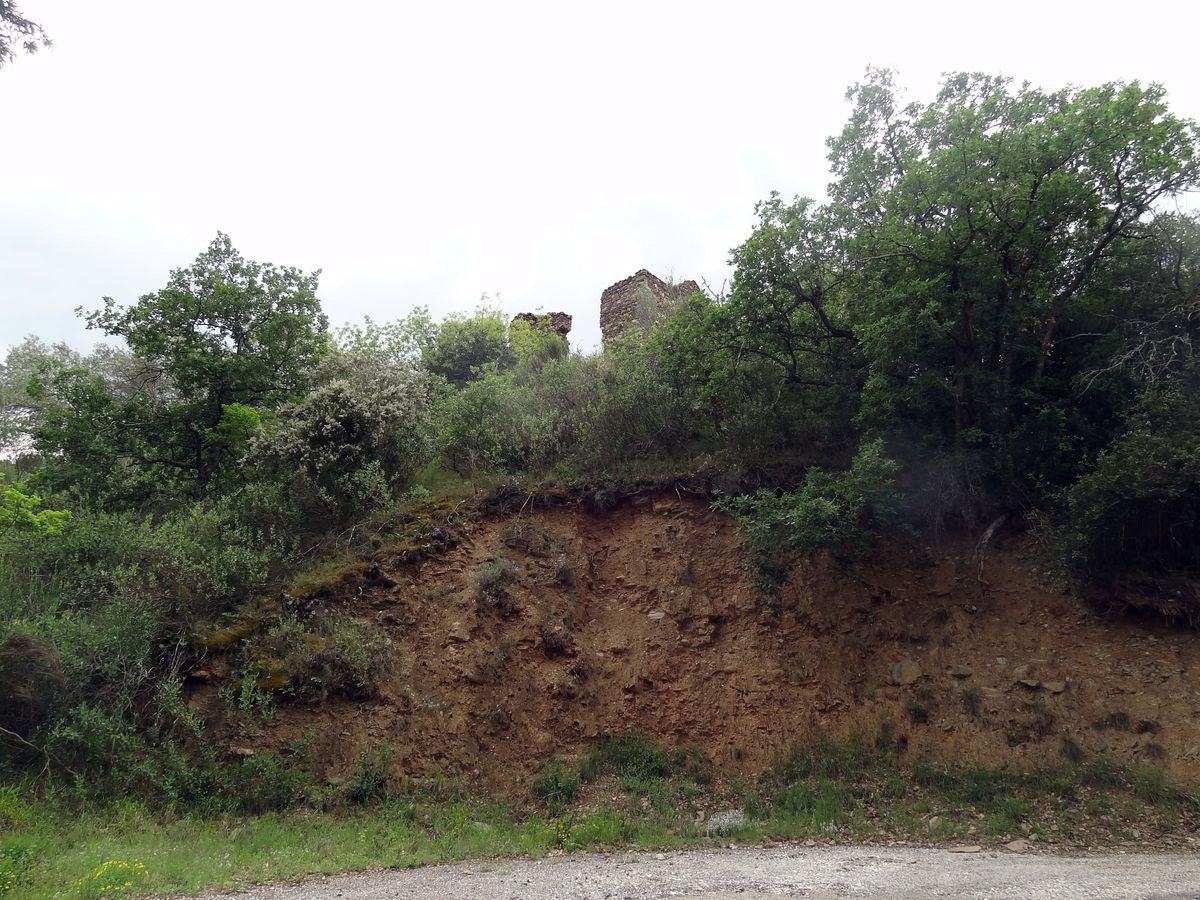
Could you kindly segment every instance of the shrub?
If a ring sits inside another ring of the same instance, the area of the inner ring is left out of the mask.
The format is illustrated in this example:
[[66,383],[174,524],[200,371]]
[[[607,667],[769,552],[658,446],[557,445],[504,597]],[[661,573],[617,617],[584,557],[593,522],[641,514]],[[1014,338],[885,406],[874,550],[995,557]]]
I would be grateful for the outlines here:
[[385,631],[371,621],[331,617],[309,627],[294,615],[284,615],[261,637],[247,641],[245,667],[255,691],[285,691],[301,698],[320,701],[331,695],[340,695],[362,698],[374,696],[392,667],[393,645]]
[[390,745],[383,744],[372,750],[363,750],[357,759],[355,768],[345,787],[345,794],[348,801],[355,804],[362,804],[387,798],[388,792],[388,770],[394,753]]
[[571,654],[574,650],[574,640],[573,635],[562,620],[548,620],[541,625],[540,632],[541,643],[544,654],[549,658],[553,658]]
[[495,609],[503,615],[510,615],[515,611],[516,607],[508,588],[515,576],[516,570],[510,561],[502,557],[481,567],[474,576],[474,590],[476,603],[479,607]]
[[562,585],[567,587],[574,586],[578,579],[578,571],[574,561],[564,552],[558,554],[555,561],[554,568],[554,575],[555,581]]
[[755,572],[754,586],[769,597],[777,599],[796,561],[825,548],[840,562],[853,562],[868,553],[878,536],[878,527],[892,521],[897,506],[891,482],[896,465],[884,455],[882,443],[877,440],[862,446],[848,471],[840,475],[830,475],[818,469],[810,470],[802,485],[793,492],[777,493],[765,490],[719,503],[716,507],[733,515],[752,559],[750,564]]
[[[1189,397],[1168,393],[1144,398],[1125,431],[1101,454],[1092,470],[1078,479],[1066,492],[1062,521],[1049,535],[1074,572],[1087,582],[1111,582],[1116,573],[1200,573],[1200,411]],[[1169,616],[1200,624],[1200,600],[1185,590],[1175,597],[1157,604],[1159,610]]]
[[428,462],[432,448],[432,422],[429,404],[429,388],[424,375],[407,363],[373,360],[371,365],[357,365],[352,358],[338,358],[330,366],[331,377],[301,400],[281,408],[276,418],[253,444],[252,458],[290,481],[302,507],[320,508],[336,519],[386,502],[410,483],[414,475]]
[[[0,643],[0,728],[22,740],[27,740],[37,728],[46,723],[59,709],[66,690],[66,680],[56,648],[44,638],[18,632],[10,634]],[[5,744],[4,736],[0,734],[0,746]]]
[[579,775],[565,772],[559,760],[549,760],[535,778],[532,785],[533,796],[544,803],[552,815],[561,815],[576,799],[580,781]]
[[265,812],[286,810],[300,800],[309,779],[294,761],[269,752],[262,752],[236,762],[227,767],[222,774],[224,791],[234,808],[245,814],[257,815]]
[[422,362],[427,369],[452,384],[462,386],[475,379],[510,368],[516,359],[509,345],[504,315],[499,309],[482,307],[471,316],[455,315],[444,320],[423,349]]
[[581,421],[581,434],[577,445],[580,465],[585,471],[595,474],[619,471],[633,463],[642,463],[648,460],[669,461],[682,455],[697,438],[697,420],[689,406],[687,394],[669,381],[661,370],[659,356],[650,345],[632,339],[608,348],[599,362],[593,391]]

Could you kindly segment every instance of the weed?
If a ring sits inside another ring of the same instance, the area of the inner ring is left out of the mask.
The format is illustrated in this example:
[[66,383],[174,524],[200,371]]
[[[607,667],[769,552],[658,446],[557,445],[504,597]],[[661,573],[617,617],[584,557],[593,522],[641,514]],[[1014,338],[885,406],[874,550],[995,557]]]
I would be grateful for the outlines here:
[[250,663],[245,666],[236,682],[232,681],[222,688],[220,694],[232,716],[239,713],[250,720],[248,727],[254,731],[256,721],[267,721],[274,715],[274,700],[270,691],[259,685],[263,675],[256,664]]
[[982,710],[980,692],[975,688],[966,688],[961,693],[961,700],[964,711],[971,717],[976,719],[980,718]]
[[1028,705],[1028,711],[1026,717],[1007,732],[1006,736],[1008,745],[1014,747],[1027,743],[1043,739],[1052,733],[1056,722],[1055,715],[1043,704],[1036,701]]
[[575,585],[578,579],[578,570],[573,560],[564,553],[560,553],[557,557],[554,566],[554,577],[556,582],[564,586],[571,586]]
[[481,567],[477,572],[474,579],[474,593],[477,606],[483,609],[492,609],[507,617],[516,611],[516,604],[511,595],[509,587],[515,577],[516,571],[512,563],[503,557]]
[[1084,785],[1101,788],[1112,788],[1120,786],[1124,781],[1124,773],[1120,767],[1110,759],[1106,757],[1100,757],[1080,767],[1079,778]]
[[269,752],[263,752],[241,760],[231,766],[225,771],[223,779],[223,792],[238,811],[252,815],[289,809],[299,801],[308,782],[307,777],[293,761]]
[[1157,761],[1165,760],[1168,754],[1166,750],[1162,745],[1155,742],[1151,742],[1144,745],[1141,752],[1148,758]]
[[708,785],[711,781],[712,762],[702,748],[697,745],[680,745],[673,750],[670,755],[670,769],[673,775],[683,778],[697,785]]
[[605,740],[588,751],[579,765],[579,775],[583,781],[590,782],[606,772],[617,775],[625,783],[631,785],[643,785],[650,781],[663,778],[667,775],[669,764],[666,754],[656,745],[638,732],[628,731],[623,735]]
[[1118,711],[1103,717],[1093,722],[1092,728],[1096,730],[1113,730],[1128,731],[1133,723],[1127,713]]
[[503,706],[496,706],[488,716],[488,721],[490,726],[493,730],[499,732],[506,731],[512,726],[512,715],[510,710]]
[[127,862],[122,860],[112,859],[103,863],[88,875],[73,884],[76,896],[80,898],[98,898],[127,895],[133,892],[138,884],[146,877],[146,867],[140,862]]
[[540,636],[543,653],[549,658],[569,655],[574,652],[574,638],[570,631],[562,620],[548,620],[541,625]]
[[1179,798],[1179,792],[1169,784],[1164,773],[1161,769],[1150,767],[1141,767],[1135,772],[1132,787],[1133,795],[1147,804],[1155,806],[1175,804]]
[[30,869],[35,864],[35,845],[30,839],[19,837],[6,839],[0,847],[0,896],[9,893],[18,885],[29,881]]
[[875,750],[880,753],[901,753],[907,748],[908,740],[905,734],[896,735],[894,727],[891,722],[885,720],[880,723],[874,743]]
[[907,703],[906,710],[909,719],[915,724],[926,724],[929,720],[929,711],[926,705],[917,700]]
[[[0,790],[0,878],[21,879],[13,890],[27,897],[55,896],[95,871],[100,860],[146,860],[151,871],[136,883],[136,892],[157,896],[200,893],[215,887],[235,888],[264,878],[297,879],[312,874],[505,855],[541,857],[557,847],[568,850],[691,846],[701,840],[696,827],[697,790],[689,781],[701,761],[690,747],[664,753],[644,738],[627,735],[599,744],[590,755],[605,773],[640,778],[641,800],[625,811],[580,809],[580,775],[557,762],[548,763],[535,781],[533,794],[552,811],[528,815],[521,807],[471,801],[461,780],[432,779],[400,786],[367,811],[349,805],[345,788],[335,793],[302,786],[297,793],[309,799],[307,810],[231,820],[224,815],[238,808],[234,795],[243,787],[222,777],[209,788],[221,794],[216,816],[154,815],[136,801],[83,809],[28,799],[12,789]],[[1135,777],[1102,758],[1077,767],[1029,772],[970,769],[921,757],[904,770],[858,743],[825,741],[782,758],[758,783],[738,778],[704,804],[739,804],[751,821],[745,835],[752,839],[827,837],[858,840],[965,838],[976,844],[986,837],[1035,831],[1060,841],[1101,840],[1102,828],[1112,828],[1112,839],[1129,840],[1131,826],[1183,834],[1195,828],[1196,809],[1157,769],[1140,770]],[[374,751],[364,755],[365,797],[386,795],[386,770]],[[290,756],[258,759],[254,771],[295,769],[307,750],[303,740]],[[808,772],[793,782],[780,781],[781,772]],[[854,775],[833,777],[817,771],[856,771]],[[1109,786],[1078,790],[1089,779]],[[231,853],[230,825],[238,835]]]
[[30,825],[34,816],[34,810],[21,795],[20,790],[14,785],[0,786],[0,833],[4,833]]
[[572,664],[569,670],[569,674],[577,684],[582,684],[588,681],[591,676],[591,669],[588,663],[583,657],[578,657]]
[[1060,753],[1067,761],[1074,765],[1080,764],[1083,759],[1083,751],[1079,744],[1069,736],[1062,735],[1060,745]]
[[580,781],[580,775],[566,772],[557,759],[548,761],[532,783],[532,792],[535,798],[544,802],[552,815],[559,816],[576,800]]
[[393,756],[393,750],[389,744],[383,744],[372,750],[363,750],[357,759],[355,769],[345,787],[346,800],[354,804],[362,804],[385,799],[388,794],[388,769]]
[[511,638],[502,637],[487,653],[479,666],[479,680],[484,683],[495,683],[499,678],[512,653],[513,645]]
[[813,775],[842,780],[858,778],[872,763],[872,755],[859,736],[855,735],[844,744],[822,736],[811,747],[803,748],[795,745],[786,757],[777,758],[764,776],[767,782],[773,784],[787,784]]
[[748,818],[752,820],[764,820],[770,815],[770,807],[766,800],[758,792],[750,792],[743,798],[742,808]]

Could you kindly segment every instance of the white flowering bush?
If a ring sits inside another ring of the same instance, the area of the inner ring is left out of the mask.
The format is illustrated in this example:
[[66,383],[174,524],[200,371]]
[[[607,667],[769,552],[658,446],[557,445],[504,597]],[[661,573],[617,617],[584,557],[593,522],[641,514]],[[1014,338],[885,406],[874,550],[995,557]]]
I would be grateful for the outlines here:
[[280,408],[271,425],[260,434],[251,451],[259,463],[292,479],[302,505],[315,501],[340,515],[382,502],[407,486],[431,456],[433,431],[426,375],[411,365],[378,357],[360,358],[339,355],[329,364],[324,382],[299,401]]

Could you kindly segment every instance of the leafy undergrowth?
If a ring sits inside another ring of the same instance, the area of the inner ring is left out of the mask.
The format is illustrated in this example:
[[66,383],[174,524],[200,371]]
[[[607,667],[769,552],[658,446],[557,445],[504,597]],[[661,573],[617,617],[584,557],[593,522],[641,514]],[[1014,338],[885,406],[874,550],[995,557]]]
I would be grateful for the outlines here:
[[[57,799],[27,800],[12,787],[0,791],[0,893],[16,898],[163,895],[232,888],[259,882],[383,867],[401,868],[468,858],[548,855],[581,850],[664,849],[771,841],[957,843],[998,846],[1019,837],[1035,848],[1132,845],[1154,847],[1191,846],[1199,817],[1195,798],[1168,783],[1159,769],[1130,770],[1102,760],[1062,769],[1023,772],[961,767],[921,759],[902,769],[886,749],[827,741],[793,751],[759,777],[714,785],[709,762],[694,748],[663,749],[633,732],[596,745],[571,767],[552,760],[532,785],[529,802],[494,802],[473,798],[453,782],[438,781],[391,790],[382,778],[344,786],[345,802],[249,817],[151,814],[143,805],[127,800],[80,809]],[[729,827],[710,827],[733,809],[741,813]]]

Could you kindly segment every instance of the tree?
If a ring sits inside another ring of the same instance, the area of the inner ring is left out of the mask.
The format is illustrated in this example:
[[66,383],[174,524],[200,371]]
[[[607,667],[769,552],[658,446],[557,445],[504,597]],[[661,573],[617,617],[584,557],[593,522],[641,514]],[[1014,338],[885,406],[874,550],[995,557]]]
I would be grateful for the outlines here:
[[1048,93],[1002,78],[973,74],[950,75],[933,103],[900,105],[889,73],[873,71],[847,94],[855,105],[849,124],[829,145],[834,174],[831,213],[844,232],[854,300],[848,311],[870,364],[864,406],[877,425],[898,424],[916,411],[921,427],[938,429],[956,445],[984,436],[1002,442],[1054,387],[1044,381],[1061,374],[1059,344],[1079,337],[1069,327],[1071,316],[1101,284],[1105,264],[1150,239],[1157,204],[1200,183],[1199,133],[1194,123],[1169,114],[1162,86],[1118,83]]
[[448,317],[437,329],[431,343],[426,347],[423,357],[424,366],[431,372],[444,378],[450,383],[460,387],[475,379],[510,368],[516,360],[508,342],[507,331],[503,313],[498,309],[481,308],[471,317],[459,315]]
[[13,0],[0,0],[0,68],[14,59],[19,49],[29,54],[37,53],[39,49],[52,47],[52,41],[45,33],[42,26],[24,17]]
[[430,316],[427,307],[417,306],[401,319],[384,323],[377,323],[368,316],[361,325],[344,325],[337,330],[335,338],[338,349],[364,360],[382,359],[387,361],[417,363],[432,344],[437,333],[437,326]]
[[42,504],[39,497],[27,494],[15,486],[5,484],[3,475],[0,475],[0,537],[10,529],[33,532],[40,534],[54,534],[61,530],[70,518],[70,512],[65,510],[37,509]]
[[111,481],[114,472],[131,468],[141,482],[183,487],[195,496],[203,495],[245,442],[248,414],[268,411],[301,395],[310,385],[317,363],[330,351],[327,322],[316,296],[318,274],[243,259],[225,234],[220,234],[192,266],[172,272],[167,287],[123,308],[107,297],[103,309],[86,315],[88,326],[123,339],[134,359],[165,383],[123,396],[93,373],[79,368],[47,373],[35,388],[55,398],[35,432],[37,448],[49,456],[50,476],[57,470],[68,483],[98,486]]
[[[858,423],[867,432],[981,459],[996,488],[1018,495],[1051,467],[1058,482],[1076,475],[1099,435],[1085,436],[1078,376],[1120,324],[1112,314],[1121,269],[1164,248],[1167,231],[1155,225],[1162,202],[1200,183],[1200,133],[1194,123],[1170,114],[1162,86],[1118,83],[1049,93],[1002,78],[973,74],[950,75],[931,104],[902,103],[889,72],[873,70],[847,93],[854,106],[846,127],[828,143],[834,178],[824,207],[802,198],[786,204],[775,196],[759,207],[760,220],[749,240],[734,251],[735,275],[730,299],[714,312],[727,354],[768,360],[783,382],[816,392],[838,383],[857,393]],[[1150,292],[1127,293],[1120,316],[1136,319]]]

